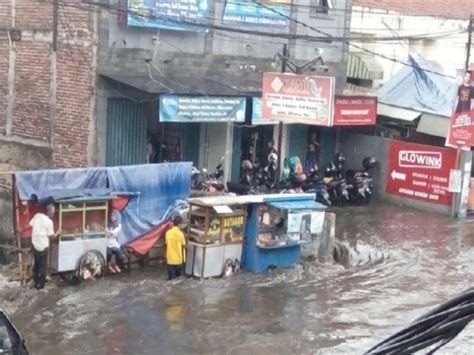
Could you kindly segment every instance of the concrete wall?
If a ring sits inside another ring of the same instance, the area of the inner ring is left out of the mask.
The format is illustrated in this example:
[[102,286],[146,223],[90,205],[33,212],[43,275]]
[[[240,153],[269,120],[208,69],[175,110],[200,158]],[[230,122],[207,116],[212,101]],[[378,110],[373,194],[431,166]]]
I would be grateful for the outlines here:
[[[206,90],[206,82],[219,82],[223,91],[225,87],[235,88],[231,93],[235,95],[260,91],[262,72],[275,70],[270,63],[277,52],[281,52],[283,43],[289,43],[290,56],[295,60],[306,61],[316,58],[315,47],[324,49],[323,57],[330,69],[328,74],[338,77],[337,85],[341,90],[345,81],[346,64],[345,47],[341,42],[326,43],[322,42],[313,43],[243,34],[211,29],[206,33],[202,33],[124,27],[119,25],[115,16],[104,14],[101,19],[99,61],[99,69],[101,73],[116,74],[133,73],[148,76],[148,67],[145,62],[145,58],[151,59],[163,74],[155,73],[157,78],[164,77],[169,78],[186,76],[193,80],[200,80],[202,90],[209,94],[221,94],[218,90]],[[305,6],[311,4],[310,0],[302,0],[292,8],[292,16],[295,20],[302,21],[322,30],[333,36],[343,36],[350,21],[350,11],[333,11],[329,15],[309,16],[310,8]],[[225,3],[210,1],[211,10],[209,16],[214,19],[214,24],[229,26],[221,23]],[[287,29],[277,31],[295,34],[318,36],[322,35],[292,21]],[[351,1],[340,0],[336,2],[339,9],[350,5]],[[261,31],[273,31],[268,28],[257,28]],[[117,5],[118,0],[112,0],[110,4]],[[248,65],[255,66],[249,69]]]
[[[369,37],[378,36],[390,37],[424,35],[421,39],[406,39],[387,41],[355,43],[366,49],[397,60],[406,63],[409,53],[419,55],[429,61],[436,62],[437,70],[449,76],[457,76],[457,70],[464,68],[467,37],[467,33],[455,33],[455,32],[468,29],[468,18],[473,5],[470,1],[470,10],[461,16],[460,8],[465,8],[469,1],[462,1],[452,6],[448,5],[446,1],[426,1],[413,5],[413,2],[390,1],[355,1],[352,11],[351,22],[351,32],[353,36],[365,35]],[[376,87],[387,81],[402,68],[402,64],[384,58],[380,56],[376,56],[377,61],[381,64],[384,70],[384,79],[375,83]],[[451,11],[436,10],[430,3],[436,3],[443,8],[449,7]],[[416,9],[423,2],[425,11],[404,11],[408,8]],[[431,38],[425,38],[437,33],[454,33],[448,36],[435,36]],[[351,47],[350,51],[357,52],[361,50]],[[470,63],[474,63],[473,58]]]
[[433,16],[443,18],[447,18],[468,19],[472,12],[474,5],[472,0],[460,0],[453,2],[445,0],[413,0],[409,1],[391,0],[353,0],[354,6],[358,6],[395,12],[417,16]]
[[360,169],[362,166],[362,158],[369,156],[374,156],[378,161],[380,165],[371,172],[374,179],[374,194],[381,199],[387,200],[404,205],[428,211],[437,212],[447,214],[451,214],[451,208],[398,197],[386,193],[386,187],[388,179],[388,167],[389,147],[390,139],[374,136],[363,135],[354,133],[347,129],[341,131],[339,145],[340,151],[344,153],[346,157],[346,169]]

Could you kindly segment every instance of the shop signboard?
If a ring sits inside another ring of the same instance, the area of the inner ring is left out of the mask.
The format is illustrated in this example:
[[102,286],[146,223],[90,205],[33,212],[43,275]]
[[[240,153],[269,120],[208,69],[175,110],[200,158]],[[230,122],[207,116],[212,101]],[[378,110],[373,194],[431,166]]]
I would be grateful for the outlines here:
[[[165,29],[170,30],[185,31],[206,32],[209,15],[209,0],[128,0],[128,26],[139,27]],[[198,23],[197,27],[194,23]]]
[[189,96],[167,95],[160,96],[159,122],[245,122],[246,98],[242,97],[223,97],[201,96]]
[[387,193],[405,198],[441,205],[450,206],[452,202],[452,194],[449,190],[450,174],[452,169],[455,169],[457,155],[456,151],[451,149],[417,144],[398,141],[391,141],[389,148],[389,161],[387,175]]
[[225,24],[233,24],[244,27],[249,27],[253,26],[277,28],[285,28],[289,26],[290,9],[287,5],[283,5],[265,4],[265,6],[261,6],[260,4],[254,2],[236,1],[227,1],[224,9],[223,20]]
[[262,113],[263,119],[276,119],[288,123],[302,123],[311,125],[328,126],[332,125],[334,93],[335,77],[312,76],[272,73],[264,73],[263,80]]
[[376,125],[377,107],[377,98],[369,96],[351,96],[335,95],[334,121],[333,126],[346,126],[369,125]]
[[474,146],[474,70],[469,71],[465,71],[463,76],[461,85],[459,86],[457,96],[448,134],[446,145],[448,146],[470,150],[470,147]]
[[266,125],[277,124],[279,121],[272,119],[263,119],[262,116],[262,99],[258,97],[254,97],[252,100],[252,124],[255,125]]

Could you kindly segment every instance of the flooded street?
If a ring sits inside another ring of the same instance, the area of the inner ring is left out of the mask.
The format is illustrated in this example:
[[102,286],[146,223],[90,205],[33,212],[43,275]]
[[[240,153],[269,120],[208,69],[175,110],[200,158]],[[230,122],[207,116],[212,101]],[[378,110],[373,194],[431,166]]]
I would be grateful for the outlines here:
[[[273,271],[258,275],[243,273],[224,279],[217,279],[200,282],[194,279],[184,279],[174,282],[165,282],[164,266],[155,266],[76,287],[50,284],[45,292],[27,291],[35,298],[5,303],[7,309],[16,310],[11,314],[34,354],[184,354],[199,353],[246,354],[360,354],[432,308],[474,285],[474,219],[461,222],[446,217],[392,205],[374,204],[368,207],[337,209],[336,235],[361,253],[357,258],[361,265],[345,270],[337,265],[320,265],[307,261],[293,269]],[[474,323],[439,353],[444,354],[474,354]],[[377,257],[369,259],[367,250]]]

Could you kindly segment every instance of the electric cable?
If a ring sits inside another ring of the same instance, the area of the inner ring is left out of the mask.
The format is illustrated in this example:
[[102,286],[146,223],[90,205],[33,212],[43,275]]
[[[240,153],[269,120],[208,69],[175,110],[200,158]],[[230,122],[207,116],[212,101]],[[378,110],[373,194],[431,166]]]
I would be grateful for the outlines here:
[[379,343],[365,353],[370,355],[381,354],[410,354],[420,350],[435,346],[433,349],[429,350],[428,354],[434,354],[434,352],[443,347],[459,335],[470,322],[474,320],[474,288],[470,288],[464,292],[417,319],[412,324]]

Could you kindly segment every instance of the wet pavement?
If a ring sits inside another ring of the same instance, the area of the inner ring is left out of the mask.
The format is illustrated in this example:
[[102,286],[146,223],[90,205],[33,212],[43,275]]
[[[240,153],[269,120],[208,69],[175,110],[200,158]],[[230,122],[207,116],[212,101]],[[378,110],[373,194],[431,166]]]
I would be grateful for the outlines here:
[[[460,222],[441,215],[426,213],[394,205],[374,204],[367,207],[337,209],[337,237],[352,245],[359,265],[347,270],[337,265],[319,265],[313,262],[304,262],[293,269],[273,271],[258,275],[243,273],[226,278],[200,282],[191,278],[166,283],[162,266],[152,267],[78,286],[49,285],[47,290],[39,292],[28,290],[4,303],[13,312],[12,317],[26,338],[34,354],[289,354],[360,354],[432,308],[474,284],[474,219]],[[470,324],[463,333],[439,353],[444,354],[474,354],[474,324]]]

